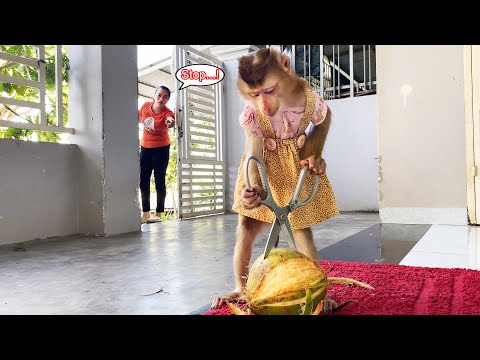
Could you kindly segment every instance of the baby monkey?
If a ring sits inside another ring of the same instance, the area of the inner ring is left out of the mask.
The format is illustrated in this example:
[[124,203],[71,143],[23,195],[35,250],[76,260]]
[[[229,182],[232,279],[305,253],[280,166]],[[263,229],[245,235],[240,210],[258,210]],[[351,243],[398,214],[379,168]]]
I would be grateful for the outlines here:
[[[334,193],[326,174],[326,164],[321,155],[331,122],[331,113],[325,101],[316,93],[310,90],[307,82],[291,70],[289,55],[273,47],[269,47],[239,58],[237,87],[241,96],[246,103],[239,120],[246,136],[245,148],[238,170],[232,209],[239,214],[236,235],[236,242],[233,259],[233,266],[235,277],[235,289],[223,297],[214,299],[210,308],[219,308],[229,301],[245,302],[244,290],[249,269],[253,245],[259,234],[275,220],[275,214],[261,203],[265,196],[256,162],[250,161],[248,172],[251,186],[247,190],[243,173],[244,163],[249,156],[254,155],[264,160],[270,188],[273,197],[279,206],[286,206],[291,198],[302,167],[307,166],[311,174],[321,176],[317,193],[307,205],[295,209],[289,216],[296,247],[298,251],[320,263],[320,258],[314,242],[311,226],[319,223],[338,214]],[[314,176],[307,176],[300,196],[303,201],[311,192],[314,180]],[[325,297],[324,311],[331,311],[336,305],[335,301]]]

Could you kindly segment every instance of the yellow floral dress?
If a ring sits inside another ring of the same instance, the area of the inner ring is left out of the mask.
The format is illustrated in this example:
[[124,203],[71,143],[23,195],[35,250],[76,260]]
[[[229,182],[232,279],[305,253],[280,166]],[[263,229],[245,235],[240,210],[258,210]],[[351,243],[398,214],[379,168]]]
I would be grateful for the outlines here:
[[[320,115],[321,121],[326,117],[326,105],[323,106],[323,111],[317,111],[320,100],[324,105],[324,100],[308,89],[306,95],[306,104],[305,109],[298,118],[297,131],[292,131],[296,125],[285,121],[285,129],[282,134],[274,128],[270,118],[250,108],[250,118],[255,120],[259,131],[251,131],[264,138],[263,158],[266,168],[267,177],[273,198],[279,206],[286,206],[290,201],[298,179],[301,168],[299,154],[305,143],[305,130],[315,116]],[[311,201],[306,205],[296,208],[289,216],[292,229],[300,229],[309,227],[339,214],[332,187],[326,175],[321,175],[320,181],[317,193]],[[264,222],[272,223],[275,219],[274,212],[264,205],[251,210],[244,209],[240,196],[241,190],[245,187],[244,166],[247,154],[243,153],[239,167],[235,189],[233,211]],[[300,196],[301,200],[305,200],[313,190],[314,176],[308,173]]]

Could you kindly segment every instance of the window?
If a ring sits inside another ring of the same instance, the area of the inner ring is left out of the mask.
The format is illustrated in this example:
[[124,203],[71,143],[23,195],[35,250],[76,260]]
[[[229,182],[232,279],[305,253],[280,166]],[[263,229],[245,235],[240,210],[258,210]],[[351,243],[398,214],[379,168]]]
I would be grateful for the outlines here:
[[67,127],[68,119],[68,78],[69,64],[65,45],[0,45],[0,138],[13,138],[23,140],[31,140],[51,142],[60,142],[62,133],[72,133],[73,129]]

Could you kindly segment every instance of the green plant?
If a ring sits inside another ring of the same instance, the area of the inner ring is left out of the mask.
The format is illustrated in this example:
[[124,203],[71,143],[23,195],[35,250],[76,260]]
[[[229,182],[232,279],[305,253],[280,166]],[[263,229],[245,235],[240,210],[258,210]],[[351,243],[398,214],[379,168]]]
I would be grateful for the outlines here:
[[[46,101],[47,105],[46,110],[47,124],[55,125],[56,121],[56,105],[55,58],[55,45],[45,45]],[[35,134],[39,142],[57,142],[61,139],[60,134],[48,131],[28,130],[13,128],[0,129],[0,138],[23,140],[33,140]],[[30,101],[37,101],[39,97],[39,89],[22,85],[0,82],[0,96],[19,100]],[[39,75],[39,70],[27,65],[16,63],[11,63],[5,60],[0,60],[0,74],[34,81],[38,81]],[[0,104],[0,119],[5,120],[11,120],[18,116],[32,123],[39,124],[39,114],[38,110],[34,110],[20,111],[25,109],[18,106]],[[64,44],[62,47],[62,87],[63,125],[66,126],[68,122],[68,74],[70,67],[67,55],[67,49]],[[0,51],[9,54],[30,58],[35,58],[35,46],[31,45],[0,45]]]

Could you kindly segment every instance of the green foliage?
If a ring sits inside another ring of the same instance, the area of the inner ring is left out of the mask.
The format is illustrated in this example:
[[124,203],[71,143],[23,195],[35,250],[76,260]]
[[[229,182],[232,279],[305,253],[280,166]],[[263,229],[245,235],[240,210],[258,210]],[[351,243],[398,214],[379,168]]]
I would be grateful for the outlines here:
[[175,191],[177,182],[177,140],[175,135],[173,132],[173,128],[169,129],[169,133],[171,141],[170,148],[170,154],[169,161],[166,174],[166,187]]
[[162,213],[161,217],[162,221],[169,221],[174,220],[174,215],[171,211],[167,211],[163,213]]
[[9,128],[5,130],[4,133],[3,137],[7,139],[15,139],[19,140],[25,137],[27,137],[33,133],[33,131],[31,130],[26,130],[14,128]]
[[[56,106],[55,55],[55,45],[45,45],[46,101],[50,105],[46,107],[47,123],[53,125],[56,123]],[[47,142],[58,142],[60,139],[60,134],[56,133],[41,131],[24,130],[9,128],[4,130],[0,129],[0,138],[24,140],[33,140],[36,133],[38,141]],[[15,99],[29,101],[38,101],[39,95],[38,89],[21,85],[0,82],[0,96]],[[26,79],[34,81],[38,81],[39,75],[39,70],[27,65],[16,63],[9,65],[9,61],[0,60],[0,74],[10,76]],[[62,68],[63,120],[63,125],[67,127],[68,119],[68,74],[70,67],[66,46],[62,45]],[[0,51],[10,54],[30,58],[36,58],[36,53],[35,46],[31,45],[0,45]],[[16,116],[17,111],[15,111],[17,107],[0,104],[0,109],[1,119],[7,120]],[[39,110],[34,110],[20,116],[32,123],[39,123]]]

